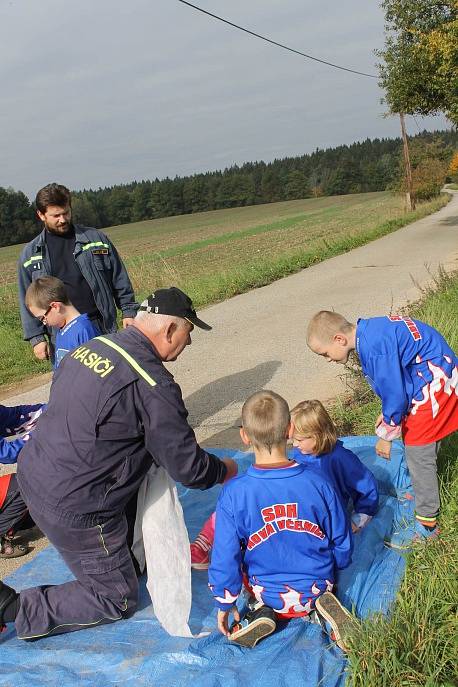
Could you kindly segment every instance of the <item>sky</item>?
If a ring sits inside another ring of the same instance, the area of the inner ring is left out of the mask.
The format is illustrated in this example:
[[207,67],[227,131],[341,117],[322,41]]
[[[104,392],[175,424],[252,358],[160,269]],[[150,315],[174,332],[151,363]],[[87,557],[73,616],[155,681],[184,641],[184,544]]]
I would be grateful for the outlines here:
[[[223,24],[174,0],[79,0],[73,3],[57,0],[0,0],[0,186],[24,191],[30,198],[44,185],[54,180],[72,189],[95,188],[137,180],[181,176],[256,160],[270,160],[370,138],[399,136],[399,119],[384,116],[383,94],[376,80],[351,74],[299,57]],[[196,5],[299,51],[360,71],[377,74],[374,49],[383,47],[383,12],[375,0],[193,0]],[[444,117],[408,118],[408,133],[448,127]]]

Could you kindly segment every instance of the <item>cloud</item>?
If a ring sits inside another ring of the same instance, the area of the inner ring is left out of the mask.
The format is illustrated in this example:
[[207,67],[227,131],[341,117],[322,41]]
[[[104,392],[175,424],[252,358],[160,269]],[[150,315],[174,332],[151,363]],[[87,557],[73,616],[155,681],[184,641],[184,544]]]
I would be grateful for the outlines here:
[[[286,52],[225,25],[172,0],[132,0],[128,3],[86,0],[64,5],[58,0],[14,0],[0,9],[2,102],[0,126],[4,139],[0,185],[20,189],[31,195],[49,180],[59,180],[73,188],[96,187],[138,179],[189,174],[247,161],[294,155],[367,137],[399,135],[399,125],[395,118],[383,119],[382,95],[376,81],[338,71]],[[378,5],[360,0],[310,2],[306,0],[201,0],[201,6],[269,37],[326,60],[371,73],[375,71],[374,48],[383,44],[383,16]],[[445,120],[425,120],[426,127],[442,128]]]

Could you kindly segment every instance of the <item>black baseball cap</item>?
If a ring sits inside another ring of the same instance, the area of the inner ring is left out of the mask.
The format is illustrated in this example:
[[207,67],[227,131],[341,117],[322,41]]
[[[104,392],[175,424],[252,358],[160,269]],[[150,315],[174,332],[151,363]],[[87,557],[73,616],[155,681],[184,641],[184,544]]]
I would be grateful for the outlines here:
[[149,296],[146,300],[141,303],[139,310],[154,314],[161,314],[175,316],[183,318],[200,328],[206,330],[211,330],[212,327],[197,317],[196,311],[193,307],[192,300],[182,291],[176,287],[169,287],[171,288],[158,289]]

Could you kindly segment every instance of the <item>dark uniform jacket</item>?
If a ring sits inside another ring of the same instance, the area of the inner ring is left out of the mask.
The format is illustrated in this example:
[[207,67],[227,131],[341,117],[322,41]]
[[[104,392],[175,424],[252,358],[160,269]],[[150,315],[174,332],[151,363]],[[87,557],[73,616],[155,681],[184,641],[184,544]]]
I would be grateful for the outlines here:
[[[135,301],[133,289],[126,270],[116,249],[104,233],[98,230],[73,224],[75,232],[75,260],[91,290],[98,310],[103,320],[103,324],[105,332],[113,332],[117,330],[116,320],[116,306],[122,311],[123,317],[134,317],[139,306]],[[46,245],[46,228],[23,248],[18,264],[18,275],[20,311],[25,340],[29,340],[32,345],[44,340],[46,327],[28,311],[25,305],[25,292],[32,281],[39,277],[53,276]]]
[[191,488],[206,489],[223,480],[226,474],[226,466],[216,457],[200,448],[189,424],[180,389],[158,356],[149,340],[136,327],[132,326],[118,333],[90,340],[65,356],[54,376],[49,403],[36,428],[33,439],[21,451],[18,461],[18,481],[26,502],[80,522],[81,527],[89,526],[123,511],[127,503],[136,491],[153,461],[164,467],[172,478]]

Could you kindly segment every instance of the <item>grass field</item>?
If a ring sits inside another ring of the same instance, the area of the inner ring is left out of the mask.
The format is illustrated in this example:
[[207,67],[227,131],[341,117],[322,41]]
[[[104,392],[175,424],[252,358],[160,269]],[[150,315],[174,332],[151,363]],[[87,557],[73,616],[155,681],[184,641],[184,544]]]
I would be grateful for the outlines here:
[[[439,457],[439,474],[441,498],[440,538],[416,549],[408,555],[406,572],[391,617],[376,616],[364,622],[359,631],[353,638],[347,687],[458,687],[458,622],[457,618],[458,596],[458,433],[443,440]],[[408,309],[409,314],[431,324],[441,331],[454,351],[458,350],[458,274],[451,276],[442,275],[436,282],[435,287],[424,293],[421,301]],[[373,434],[374,418],[380,413],[380,404],[365,384],[354,378],[356,396],[334,409],[334,415],[342,434]]]
[[[124,260],[139,300],[160,286],[177,285],[189,293],[198,307],[265,284],[327,258],[368,242],[438,209],[447,202],[449,196],[421,205],[415,213],[405,213],[403,198],[384,192],[300,200],[167,218],[125,225],[105,230],[115,244]],[[22,246],[0,248],[0,385],[11,384],[23,379],[49,370],[48,365],[34,360],[28,345],[22,342],[15,284],[17,259]]]

